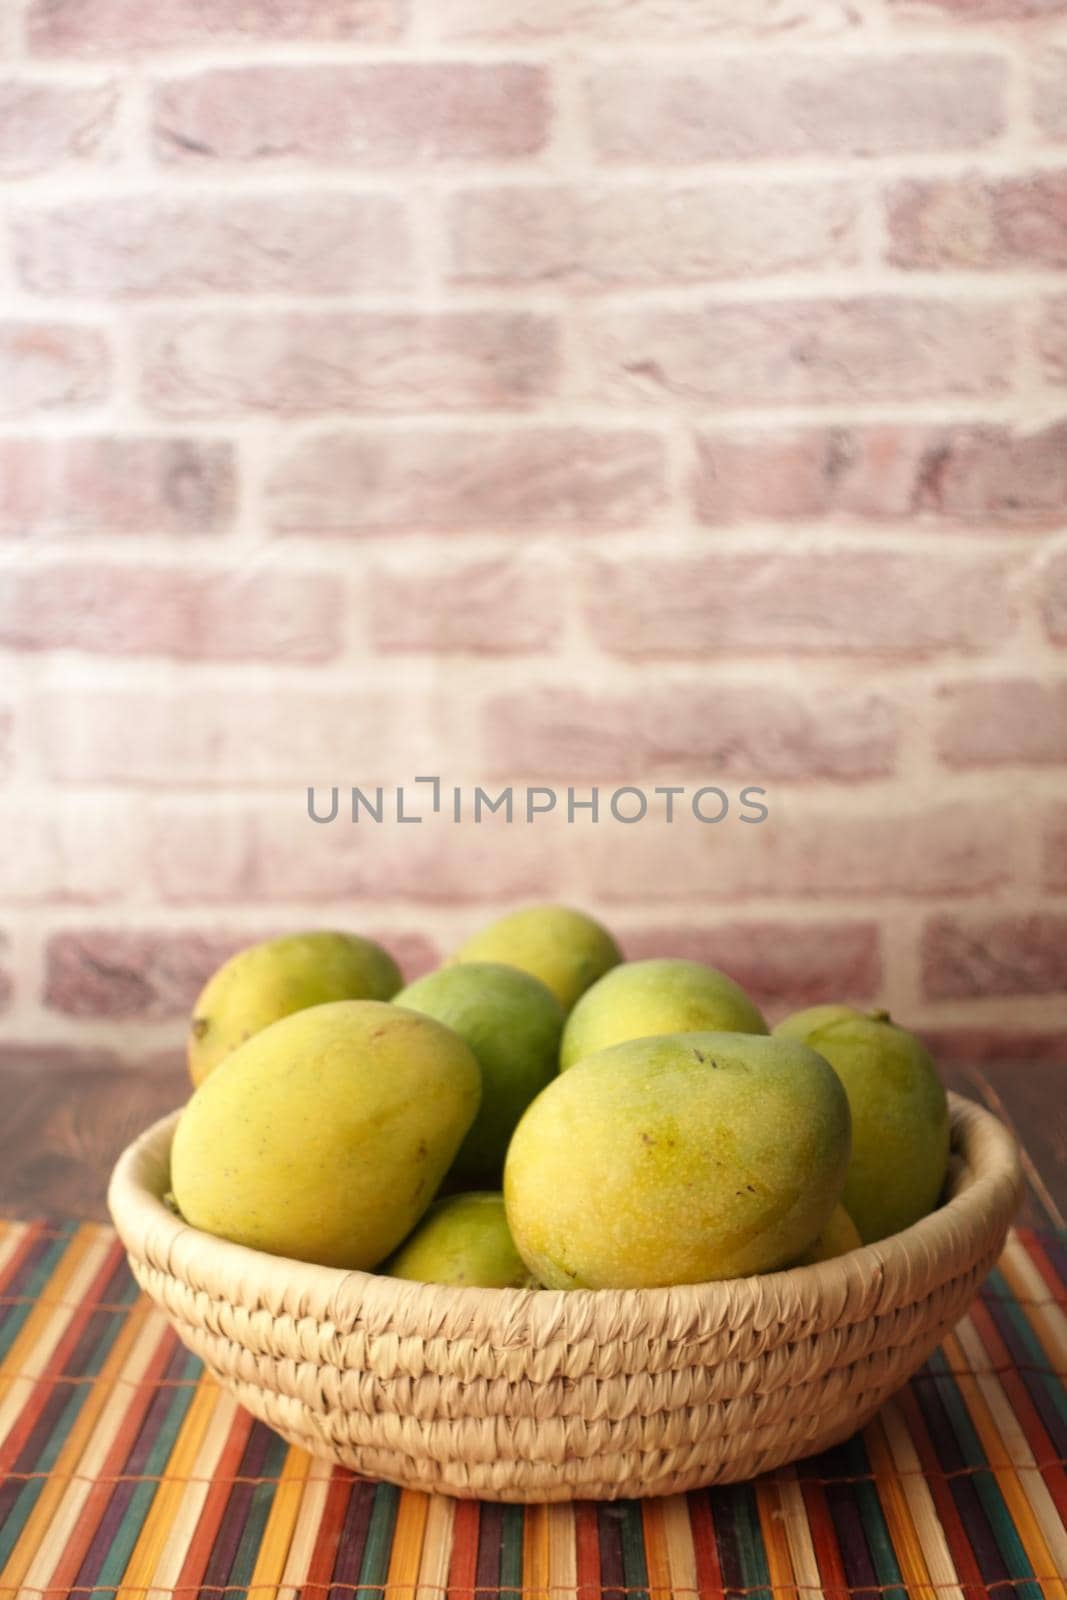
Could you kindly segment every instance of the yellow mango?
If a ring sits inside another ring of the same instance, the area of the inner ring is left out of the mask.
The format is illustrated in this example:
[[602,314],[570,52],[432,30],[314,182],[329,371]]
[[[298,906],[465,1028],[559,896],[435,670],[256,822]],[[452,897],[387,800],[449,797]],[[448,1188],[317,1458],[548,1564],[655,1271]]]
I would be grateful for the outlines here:
[[839,1198],[849,1157],[849,1111],[842,1083],[819,1055],[798,1042],[754,1034],[694,1032],[632,1040],[587,1057],[551,1083],[526,1111],[513,1136],[505,1167],[504,1190],[508,1221],[519,1252],[537,1280],[549,1287],[627,1288],[697,1282],[753,1274],[786,1265],[822,1230]]
[[380,1001],[343,1001],[302,1010],[267,1027],[234,1052],[196,1090],[181,1116],[171,1150],[171,1185],[180,1213],[196,1228],[275,1255],[346,1268],[374,1268],[410,1232],[428,1206],[476,1114],[481,1092],[481,1070],[467,1045],[445,1025]]

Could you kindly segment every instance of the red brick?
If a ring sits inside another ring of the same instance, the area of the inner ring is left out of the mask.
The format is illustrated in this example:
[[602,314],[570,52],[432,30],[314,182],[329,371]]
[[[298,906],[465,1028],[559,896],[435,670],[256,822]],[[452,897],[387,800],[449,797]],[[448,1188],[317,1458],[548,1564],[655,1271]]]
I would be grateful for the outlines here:
[[1049,810],[1045,820],[1045,833],[1041,850],[1041,859],[1045,876],[1045,887],[1049,890],[1067,890],[1067,806],[1060,806],[1054,810]]
[[249,935],[206,934],[184,929],[171,932],[95,929],[60,931],[46,943],[44,1002],[49,1010],[84,1018],[134,1019],[151,1022],[183,1017],[192,1006],[202,986],[222,962],[249,940]]
[[372,641],[379,652],[447,653],[465,651],[492,655],[548,650],[559,638],[562,626],[560,573],[536,557],[522,552],[491,560],[441,563],[420,562],[416,570],[407,562],[373,568],[367,573],[363,585]]
[[984,23],[991,21],[1026,21],[1053,18],[1067,14],[1067,0],[889,0],[890,7],[904,16],[921,16],[925,14],[935,17],[949,13],[953,19],[962,22]]
[[1061,422],[1024,435],[995,425],[964,425],[941,430],[941,440],[929,439],[919,470],[917,498],[919,509],[967,524],[1002,526],[1055,526],[1062,522],[1067,505],[1067,422]]
[[1048,912],[1024,916],[999,914],[994,916],[942,916],[929,919],[922,938],[923,990],[930,1000],[1051,994],[1067,989],[1067,915]]
[[[470,819],[474,785],[464,791],[465,821],[452,822],[453,794],[445,782],[442,814],[433,817],[428,788],[412,788],[408,772],[404,806],[408,815],[425,815],[421,825],[399,825],[395,819],[395,785],[384,785],[384,821],[377,825],[365,815],[352,824],[349,786],[340,783],[338,819],[327,826],[310,822],[302,798],[297,805],[270,803],[236,808],[162,802],[148,825],[153,879],[165,901],[179,905],[236,903],[346,904],[346,920],[352,921],[352,904],[366,905],[355,920],[361,931],[382,939],[410,976],[432,964],[427,943],[375,932],[374,905],[390,899],[424,904],[528,899],[563,886],[558,850],[551,847],[564,827],[558,815],[528,827],[523,819],[524,790],[517,790],[515,822],[509,826],[490,814],[475,826]],[[366,769],[352,764],[355,779],[373,799],[375,783],[366,781]],[[317,787],[317,802],[328,807],[329,785]]]
[[[354,758],[340,788],[337,820],[320,826],[309,820],[302,789],[293,804],[270,801],[236,807],[210,806],[193,796],[188,802],[162,801],[153,809],[148,835],[154,883],[165,902],[179,905],[344,904],[343,924],[382,941],[395,955],[408,977],[428,968],[439,954],[434,943],[410,930],[399,936],[379,925],[381,903],[392,899],[426,905],[531,898],[563,885],[559,852],[552,844],[568,831],[558,815],[528,827],[522,819],[524,791],[518,789],[514,824],[488,814],[477,826],[472,822],[473,784],[464,790],[464,820],[452,822],[452,792],[444,779],[442,813],[434,817],[428,787],[411,787],[411,769],[395,766],[393,776],[405,782],[405,814],[425,816],[422,824],[404,826],[395,821],[395,783],[384,784],[384,821],[376,824],[363,813],[358,823],[351,823],[350,785],[356,781],[372,799],[375,786],[369,767]],[[317,803],[329,806],[329,784],[317,787]],[[307,915],[322,926],[323,914],[317,909]]]
[[542,0],[534,7],[525,0],[495,0],[488,6],[481,0],[435,0],[432,10],[439,38],[457,42],[533,43],[557,38],[565,42],[579,36],[617,43],[620,37],[631,43],[644,37],[654,43],[676,40],[731,38],[792,38],[800,34],[835,34],[859,24],[860,10],[851,0],[777,0],[772,4],[751,5],[751,0],[704,0],[697,6],[690,0]]
[[508,825],[500,816],[484,816],[478,824],[470,820],[474,785],[465,791],[466,818],[456,825],[451,819],[452,792],[445,787],[441,816],[430,815],[429,797],[406,791],[408,805],[427,814],[424,824],[403,826],[391,821],[350,823],[343,793],[338,821],[329,825],[315,825],[298,808],[271,808],[256,819],[256,890],[261,899],[313,905],[394,900],[418,904],[483,904],[550,899],[562,894],[571,878],[566,867],[567,826],[558,812],[528,826],[524,819],[525,790],[519,789],[514,823]]
[[30,413],[73,408],[102,400],[109,390],[111,361],[109,345],[101,332],[92,327],[48,322],[7,323],[0,327],[0,416],[20,418]]
[[1067,764],[1067,681],[1053,684],[1021,680],[993,680],[943,686],[939,693],[943,709],[937,733],[937,753],[948,766],[956,768],[979,768],[1009,764]]
[[397,196],[328,193],[310,194],[110,198],[91,202],[80,201],[18,215],[13,222],[16,263],[22,282],[37,293],[139,297],[239,291],[243,293],[291,290],[303,294],[390,291],[411,282],[410,246],[403,204]]
[[[1058,141],[1067,141],[1067,92],[1064,87],[1067,82],[1067,50],[1043,46],[1039,51],[1035,51],[1032,56],[1034,116],[1040,131],[1048,138]],[[1048,5],[1067,15],[1067,0],[1048,0]]]
[[169,81],[156,90],[153,112],[155,154],[165,162],[199,165],[215,161],[251,163],[258,167],[305,162],[337,167],[475,159],[503,160],[532,155],[542,148],[547,135],[549,112],[545,70],[532,64],[417,63],[257,66],[204,72]]
[[175,568],[56,563],[10,572],[0,595],[0,647],[20,651],[72,649],[107,655],[158,654],[185,659],[325,661],[339,653],[343,629],[343,594],[333,577],[289,572],[230,569],[196,572]]
[[459,283],[560,283],[584,289],[731,278],[856,265],[860,249],[860,204],[852,185],[809,182],[756,184],[738,179],[715,179],[701,185],[667,189],[661,184],[596,185],[585,188],[543,185],[464,191],[453,197],[450,213],[452,279]]
[[1008,387],[1013,360],[1011,319],[1003,305],[873,297],[843,301],[791,301],[709,305],[699,310],[642,310],[605,313],[588,324],[594,395],[608,403],[666,405],[793,405],[999,394]]
[[832,693],[794,695],[771,686],[682,683],[611,695],[571,690],[558,683],[500,693],[486,707],[487,744],[494,772],[558,776],[561,781],[595,778],[637,778],[662,769],[707,774],[709,783],[727,775],[749,780],[830,778],[848,780],[892,773],[896,752],[896,726],[892,705],[874,694],[837,687]]
[[909,54],[882,57],[773,56],[706,60],[685,65],[659,65],[653,60],[604,65],[590,75],[588,94],[593,140],[600,155],[610,161],[645,162],[650,158],[671,163],[755,157],[896,155],[911,151],[979,148],[1000,133],[1004,123],[1005,64],[992,54]]
[[318,828],[306,818],[305,790],[308,785],[403,782],[412,772],[441,771],[446,755],[458,767],[469,758],[466,709],[460,702],[444,703],[440,695],[388,694],[378,688],[362,686],[360,692],[177,684],[171,689],[60,690],[42,695],[30,719],[30,729],[49,775],[62,781],[96,784],[113,782],[166,788],[285,786],[293,816],[307,834],[339,835],[340,828]]
[[895,265],[911,268],[939,268],[1000,269],[1021,266],[1056,269],[1067,265],[1067,172],[1047,171],[998,179],[971,174],[962,177],[907,181],[891,189],[888,202],[889,258]]
[[152,885],[166,903],[185,906],[248,902],[257,898],[255,820],[247,805],[232,806],[205,802],[195,794],[172,801],[168,798],[150,801],[146,825]]
[[0,440],[0,534],[47,537],[82,534],[190,534],[222,532],[232,520],[235,490],[233,453],[229,442],[114,436]]
[[796,1007],[831,1000],[860,1004],[876,999],[882,980],[879,929],[872,921],[821,921],[737,922],[722,924],[674,925],[615,929],[628,960],[664,957],[698,960],[728,972],[751,996],[779,1016]]
[[924,1025],[916,1029],[937,1062],[949,1064],[971,1064],[990,1063],[1002,1066],[1006,1063],[1036,1061],[1062,1065],[1064,1052],[1062,1028],[1043,1031],[1038,1028],[1032,1030],[977,1026],[935,1026]]
[[0,853],[0,900],[17,904],[99,904],[126,899],[144,877],[141,817],[132,801],[99,797],[58,805],[38,801],[7,799],[0,803],[0,829],[3,837],[17,845]]
[[1048,635],[1056,644],[1067,645],[1067,549],[1062,549],[1050,555],[1045,569],[1042,602],[1042,615]]
[[[693,488],[697,514],[704,523],[725,524],[752,518],[824,519],[832,515],[870,519],[902,519],[915,513],[921,486],[921,469],[929,434],[918,428],[889,424],[862,427],[839,425],[777,429],[718,430],[697,435],[697,465]],[[931,433],[939,449],[944,433],[937,428]]]
[[943,650],[980,651],[1002,643],[1012,630],[1015,611],[1008,568],[998,559],[939,554],[937,562],[917,560],[913,554],[883,550],[823,549],[808,552],[781,550],[764,555],[725,551],[678,559],[600,561],[587,570],[587,615],[595,639],[610,652],[635,658],[695,654],[794,652],[919,657]]
[[71,164],[85,164],[104,161],[112,155],[111,136],[118,101],[112,84],[55,84],[10,78],[0,82],[0,176],[20,177]]
[[218,315],[156,319],[145,332],[142,353],[144,395],[154,410],[170,416],[208,416],[255,410],[291,414],[330,411],[405,411],[512,408],[525,406],[552,392],[558,360],[557,329],[552,319],[522,313],[460,312],[437,316],[384,314],[282,314],[255,316]]
[[978,528],[1057,526],[1067,513],[1067,423],[1019,436],[998,425],[918,426],[886,423],[855,427],[834,425],[773,430],[715,431],[698,436],[698,464],[694,484],[696,507],[701,520],[714,524],[754,518],[842,518],[902,520],[928,516]]
[[1067,298],[1054,298],[1045,302],[1042,308],[1037,334],[1037,347],[1047,380],[1058,385],[1067,384]]
[[834,808],[793,795],[784,797],[767,790],[768,818],[757,826],[740,822],[738,783],[722,785],[732,805],[721,824],[698,824],[684,802],[672,827],[655,820],[626,827],[610,822],[583,833],[584,867],[592,894],[608,902],[724,902],[766,898],[795,899],[806,905],[821,898],[848,899],[980,895],[1008,880],[1014,868],[1011,823],[1000,808],[962,803],[891,812]]
[[598,430],[541,427],[511,431],[331,432],[297,443],[268,483],[267,518],[276,533],[356,534],[380,531],[448,531],[619,527],[639,521],[662,501],[665,491],[663,445],[654,435],[625,429]]
[[1067,890],[1067,805],[1048,810],[1044,823],[1043,850],[1043,870],[1045,887],[1052,890]]
[[317,0],[288,0],[284,7],[271,0],[216,0],[206,11],[201,0],[31,0],[27,24],[30,47],[37,54],[86,56],[109,55],[125,58],[129,53],[248,39],[301,39],[391,41],[402,33],[407,9],[406,0],[334,0],[326,7]]

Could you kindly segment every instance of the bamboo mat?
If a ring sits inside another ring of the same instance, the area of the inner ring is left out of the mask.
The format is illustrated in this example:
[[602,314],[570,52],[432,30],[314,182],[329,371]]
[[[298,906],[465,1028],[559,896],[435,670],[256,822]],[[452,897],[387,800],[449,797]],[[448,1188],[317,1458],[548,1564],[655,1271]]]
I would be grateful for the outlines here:
[[656,1501],[527,1508],[456,1502],[363,1481],[288,1447],[220,1391],[136,1290],[113,1232],[103,1225],[0,1222],[0,1598],[19,1597],[305,1597],[309,1600],[486,1600],[498,1593],[665,1600],[673,1595],[895,1600],[1067,1599],[1067,1394],[1067,1237],[1049,1232],[1017,1231],[970,1313],[903,1393],[848,1444],[752,1482]]

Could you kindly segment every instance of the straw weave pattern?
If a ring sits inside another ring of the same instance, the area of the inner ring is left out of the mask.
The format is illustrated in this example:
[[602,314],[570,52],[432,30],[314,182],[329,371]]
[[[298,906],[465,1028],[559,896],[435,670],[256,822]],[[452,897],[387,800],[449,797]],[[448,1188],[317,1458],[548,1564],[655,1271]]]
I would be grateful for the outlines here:
[[182,1340],[245,1407],[292,1443],[362,1474],[409,1487],[486,1500],[539,1501],[671,1494],[748,1477],[838,1443],[859,1428],[926,1358],[966,1309],[1001,1250],[1021,1192],[1019,1162],[1012,1138],[991,1113],[952,1095],[953,1162],[946,1204],[911,1229],[835,1261],[748,1279],[656,1290],[560,1292],[445,1288],[281,1260],[205,1235],[174,1216],[163,1203],[176,1114],[155,1125],[123,1154],[113,1176],[108,1201],[141,1288],[170,1319]]

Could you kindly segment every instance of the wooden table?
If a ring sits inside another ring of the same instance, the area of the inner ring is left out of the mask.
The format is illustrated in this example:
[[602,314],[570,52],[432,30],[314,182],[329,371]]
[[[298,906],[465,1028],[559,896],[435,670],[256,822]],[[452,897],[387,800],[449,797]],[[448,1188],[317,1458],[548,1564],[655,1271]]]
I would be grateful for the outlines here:
[[[0,1118],[0,1215],[105,1219],[105,1193],[110,1168],[121,1149],[141,1130],[186,1099],[189,1084],[181,1068],[145,1073],[108,1067],[54,1068],[39,1058],[28,1068],[3,1073],[3,1114]],[[1014,1128],[1025,1153],[1030,1192],[1020,1221],[1037,1226],[1064,1225],[1067,1200],[1067,1056],[1062,1064],[1030,1062],[949,1070],[945,1075],[950,1087],[984,1102]]]

